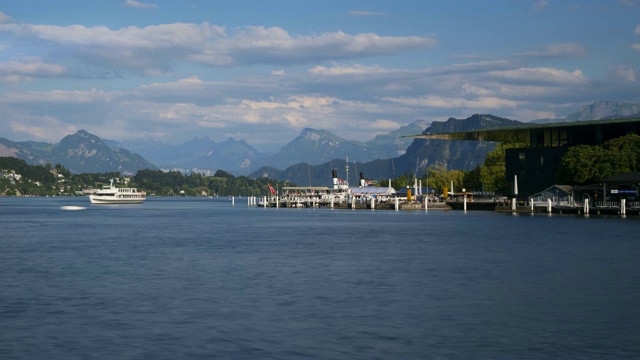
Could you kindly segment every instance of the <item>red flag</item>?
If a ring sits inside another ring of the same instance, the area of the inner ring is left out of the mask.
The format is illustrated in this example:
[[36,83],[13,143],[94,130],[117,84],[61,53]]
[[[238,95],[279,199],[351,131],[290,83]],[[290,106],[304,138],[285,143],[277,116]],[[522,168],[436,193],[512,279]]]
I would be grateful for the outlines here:
[[268,186],[272,195],[276,195],[276,192],[274,188],[269,184],[268,185]]

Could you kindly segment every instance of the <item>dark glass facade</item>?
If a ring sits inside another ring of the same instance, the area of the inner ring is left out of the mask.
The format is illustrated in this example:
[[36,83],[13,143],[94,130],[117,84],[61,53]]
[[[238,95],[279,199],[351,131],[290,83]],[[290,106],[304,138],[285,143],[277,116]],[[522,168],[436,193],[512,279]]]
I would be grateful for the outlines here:
[[520,126],[482,130],[477,130],[440,134],[422,134],[409,137],[416,138],[456,140],[487,141],[493,141],[507,143],[523,143],[527,147],[510,149],[506,153],[506,172],[507,182],[511,183],[513,189],[514,176],[517,175],[518,187],[518,198],[525,198],[559,183],[560,165],[562,157],[570,146],[583,145],[599,145],[611,139],[634,133],[640,135],[640,118],[624,118],[622,119],[613,119],[541,124],[528,124],[524,123]]
[[[558,183],[560,171],[560,163],[563,155],[570,146],[581,145],[599,145],[611,139],[634,133],[640,135],[640,119],[630,119],[626,120],[609,120],[573,123],[551,124],[547,126],[538,126],[527,129],[530,135],[529,147],[506,150],[506,171],[507,181],[513,184],[516,174],[518,183],[518,196],[524,198]],[[521,131],[525,129],[517,129]]]

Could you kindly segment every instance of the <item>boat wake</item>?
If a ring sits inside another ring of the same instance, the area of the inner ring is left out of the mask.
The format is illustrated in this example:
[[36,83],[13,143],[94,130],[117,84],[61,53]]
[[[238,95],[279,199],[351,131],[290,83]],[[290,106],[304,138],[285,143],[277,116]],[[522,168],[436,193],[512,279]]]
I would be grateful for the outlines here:
[[86,210],[86,207],[80,206],[61,206],[60,209],[69,211],[82,210]]

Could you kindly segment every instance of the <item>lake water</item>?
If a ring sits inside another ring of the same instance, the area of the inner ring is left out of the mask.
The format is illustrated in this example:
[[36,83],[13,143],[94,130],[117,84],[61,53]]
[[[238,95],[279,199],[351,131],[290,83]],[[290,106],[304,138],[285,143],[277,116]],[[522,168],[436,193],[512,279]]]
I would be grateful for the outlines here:
[[[283,209],[247,208],[246,199],[237,199],[233,207],[229,199],[150,198],[142,205],[112,206],[89,205],[87,198],[20,198],[0,197],[0,359],[479,359],[543,359],[550,358],[609,359],[640,358],[640,219],[636,217],[589,217],[570,215],[517,215],[489,212]],[[62,206],[86,206],[85,210],[65,211]]]

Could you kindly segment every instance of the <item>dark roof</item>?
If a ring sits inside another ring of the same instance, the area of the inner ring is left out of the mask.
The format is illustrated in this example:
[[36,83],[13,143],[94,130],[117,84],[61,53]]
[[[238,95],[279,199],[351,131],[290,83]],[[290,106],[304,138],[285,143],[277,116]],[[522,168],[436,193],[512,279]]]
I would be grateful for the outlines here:
[[530,131],[536,129],[564,128],[571,127],[578,127],[598,125],[603,125],[640,122],[640,118],[623,118],[621,119],[611,119],[563,122],[540,124],[526,123],[522,123],[522,125],[478,130],[472,130],[449,133],[434,133],[402,136],[408,138],[440,139],[451,140],[496,141],[510,143],[523,143],[528,144],[530,141]]
[[539,192],[530,196],[531,197],[535,197],[550,192],[554,189],[560,190],[562,192],[566,194],[571,194],[573,190],[574,187],[570,185],[554,185],[552,186],[547,188],[542,191]]
[[571,193],[574,187],[570,185],[553,185],[557,188],[567,193]]
[[602,190],[602,184],[589,184],[587,185],[575,186],[574,188],[576,192],[595,191]]
[[628,172],[630,173],[626,173],[620,174],[610,177],[603,179],[602,181],[606,183],[629,183],[640,182],[640,172]]

